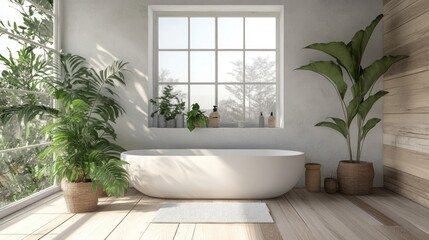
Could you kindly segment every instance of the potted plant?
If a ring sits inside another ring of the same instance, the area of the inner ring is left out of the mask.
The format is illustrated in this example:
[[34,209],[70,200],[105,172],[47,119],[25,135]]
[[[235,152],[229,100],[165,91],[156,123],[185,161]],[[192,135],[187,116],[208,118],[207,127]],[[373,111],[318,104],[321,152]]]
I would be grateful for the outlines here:
[[109,196],[123,196],[128,188],[128,176],[123,166],[125,162],[120,160],[120,154],[124,149],[111,141],[117,138],[112,124],[125,111],[114,98],[114,88],[116,84],[125,84],[123,72],[126,64],[120,61],[115,62],[104,70],[98,72],[91,68],[87,68],[85,59],[75,55],[66,54],[61,57],[62,76],[58,79],[52,79],[43,83],[48,87],[50,94],[58,103],[58,109],[32,103],[25,103],[17,106],[1,107],[0,112],[0,119],[5,123],[15,115],[30,122],[35,116],[45,114],[52,116],[55,120],[52,124],[48,125],[45,130],[51,138],[51,144],[40,154],[39,159],[47,161],[51,177],[63,182],[64,197],[70,212],[83,212],[96,210],[98,200],[97,193],[97,182]]
[[200,107],[198,103],[193,103],[195,104],[192,104],[191,110],[187,112],[186,117],[187,115],[187,127],[191,132],[197,127],[202,127],[207,128],[208,126],[208,118],[200,109]]
[[[406,58],[408,56],[385,56],[366,67],[361,67],[361,61],[368,42],[375,28],[384,15],[379,15],[372,21],[370,25],[363,30],[359,30],[348,44],[341,42],[317,43],[307,46],[306,49],[312,49],[320,51],[329,55],[335,59],[335,61],[316,61],[298,68],[298,70],[308,70],[320,74],[328,80],[336,90],[341,107],[343,116],[342,118],[330,117],[330,121],[322,121],[315,126],[323,126],[333,129],[341,134],[345,138],[348,150],[349,160],[340,161],[337,170],[340,191],[346,194],[370,194],[372,190],[372,186],[374,173],[372,162],[361,161],[362,150],[366,138],[370,130],[376,126],[382,119],[376,118],[367,119],[368,114],[375,103],[388,92],[382,90],[374,93],[374,86],[378,79],[395,63]],[[354,119],[356,119],[357,132],[356,141],[356,149],[352,148],[351,142],[352,138],[350,128]],[[349,88],[351,91],[351,100],[347,102],[346,95]],[[343,70],[347,75],[350,81],[345,81],[343,77]],[[355,157],[352,154],[354,149]]]
[[173,93],[174,89],[171,85],[167,85],[163,90],[161,97],[157,97],[154,99],[150,99],[150,102],[156,110],[151,113],[151,117],[154,118],[159,113],[159,118],[158,127],[175,127],[176,123],[175,119],[177,115],[183,114],[183,110],[185,109],[185,102],[179,99],[178,94]]

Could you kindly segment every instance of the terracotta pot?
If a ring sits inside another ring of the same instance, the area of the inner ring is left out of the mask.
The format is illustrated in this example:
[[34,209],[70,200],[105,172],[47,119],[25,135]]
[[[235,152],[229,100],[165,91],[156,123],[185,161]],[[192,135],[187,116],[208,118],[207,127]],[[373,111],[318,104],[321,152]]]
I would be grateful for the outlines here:
[[321,184],[321,173],[320,171],[321,165],[316,163],[308,163],[304,165],[306,169],[305,174],[305,184],[307,191],[312,192],[320,192]]
[[339,190],[341,193],[353,195],[366,195],[372,193],[374,173],[373,163],[361,161],[358,163],[347,161],[340,161],[337,170],[337,175],[339,187]]
[[62,185],[64,193],[64,197],[69,212],[74,213],[86,212],[95,211],[97,208],[98,200],[98,196],[97,192],[94,192],[92,188],[92,182],[71,183],[63,181]]

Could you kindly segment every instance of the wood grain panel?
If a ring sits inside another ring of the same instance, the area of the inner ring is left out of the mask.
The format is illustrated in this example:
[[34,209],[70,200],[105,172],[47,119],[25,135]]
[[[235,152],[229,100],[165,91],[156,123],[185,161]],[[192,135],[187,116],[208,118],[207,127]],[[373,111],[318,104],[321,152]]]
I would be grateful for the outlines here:
[[390,93],[384,97],[384,113],[429,113],[429,71],[425,71],[419,73],[397,78],[384,81],[384,89]]
[[429,70],[429,50],[426,50],[426,51],[418,53],[414,55],[409,55],[409,57],[393,65],[390,69],[384,76],[385,79],[391,79],[405,76],[418,73]]
[[386,15],[390,13],[393,14],[395,14],[404,8],[405,5],[406,7],[404,0],[384,0],[383,5],[383,13]]
[[383,145],[384,159],[384,165],[418,177],[429,180],[429,155],[425,153],[405,149],[391,146],[387,145]]
[[401,91],[398,89],[393,90],[389,94],[385,96],[384,101],[384,113],[429,113],[429,87],[427,88],[413,89]]
[[[426,206],[429,206],[429,192],[427,191],[429,188],[429,180],[421,178],[415,176],[398,170],[390,167],[384,166],[384,179],[385,183],[389,183],[391,185],[395,186],[396,189],[401,190],[403,189],[411,192],[413,196],[420,197],[426,200]],[[395,192],[395,189],[391,189],[394,190]]]
[[[383,35],[384,43],[384,48],[385,52],[389,52],[399,47],[416,41],[423,36],[428,33],[429,27],[427,23],[429,20],[429,11],[427,11],[420,16],[415,18],[401,26],[395,29],[390,32]],[[397,15],[391,17],[391,19],[396,19]]]
[[400,136],[388,134],[383,134],[383,144],[387,145],[406,149],[420,152],[429,154],[429,139],[425,139],[409,137],[405,136]]
[[418,17],[423,14],[429,10],[429,1],[425,0],[396,0],[397,4],[394,8],[388,9],[390,10],[385,9],[385,16],[383,20],[383,33],[387,33],[412,20],[413,19]]
[[400,136],[404,136],[416,138],[429,139],[429,114],[384,114],[384,118],[383,127],[384,133],[394,135]]
[[403,197],[399,196],[394,193],[387,191],[381,191],[375,190],[372,195],[362,196],[357,196],[362,200],[388,217],[393,220],[410,233],[414,237],[406,239],[418,239],[425,240],[428,238],[429,222],[427,221],[427,217],[429,214],[429,209],[416,203],[414,203]]

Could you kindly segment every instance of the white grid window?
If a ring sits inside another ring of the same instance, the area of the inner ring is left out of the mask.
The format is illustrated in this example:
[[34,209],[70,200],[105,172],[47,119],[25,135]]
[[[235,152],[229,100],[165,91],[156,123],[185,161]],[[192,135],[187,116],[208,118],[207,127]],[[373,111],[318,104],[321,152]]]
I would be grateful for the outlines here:
[[194,103],[198,103],[205,112],[210,113],[213,105],[217,105],[221,116],[221,127],[236,127],[242,125],[246,127],[256,127],[261,111],[266,118],[272,111],[275,115],[280,109],[278,105],[279,73],[279,26],[280,16],[278,12],[170,12],[161,12],[154,13],[153,24],[153,56],[154,96],[160,96],[164,87],[170,84],[187,104],[187,110]]

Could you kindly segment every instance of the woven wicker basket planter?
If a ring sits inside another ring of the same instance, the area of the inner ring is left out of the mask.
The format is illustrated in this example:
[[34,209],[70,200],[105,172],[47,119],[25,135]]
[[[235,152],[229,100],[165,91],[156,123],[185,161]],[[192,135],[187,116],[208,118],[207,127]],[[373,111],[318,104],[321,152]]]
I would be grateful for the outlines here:
[[373,186],[374,170],[372,162],[367,162],[353,163],[349,161],[340,161],[337,170],[337,179],[338,177],[339,190],[341,193],[353,195],[364,195],[371,194]]
[[98,199],[98,193],[93,191],[91,182],[79,183],[70,183],[63,181],[62,185],[64,193],[64,197],[69,212],[74,213],[87,212],[94,211],[97,209]]

